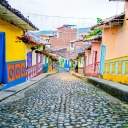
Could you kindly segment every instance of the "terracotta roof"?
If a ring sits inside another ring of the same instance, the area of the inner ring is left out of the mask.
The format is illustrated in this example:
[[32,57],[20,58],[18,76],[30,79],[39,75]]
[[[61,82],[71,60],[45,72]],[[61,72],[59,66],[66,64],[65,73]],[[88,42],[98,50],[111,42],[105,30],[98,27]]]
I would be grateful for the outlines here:
[[92,44],[86,44],[82,46],[78,48],[77,48],[73,51],[71,51],[66,48],[58,50],[51,52],[53,53],[60,56],[70,59],[74,59],[79,55],[80,55],[84,54],[85,50],[85,49],[90,50],[92,46],[90,45]]
[[[121,14],[113,16],[104,20],[97,24],[91,27],[91,31],[92,30],[100,26],[105,25],[111,25],[111,23],[115,22],[122,23],[124,22],[122,22],[124,19],[125,14],[123,13],[121,13]],[[119,21],[120,21],[121,22],[119,22]]]
[[82,41],[86,42],[90,42],[88,41],[92,42],[94,41],[98,42],[96,41],[100,42],[102,39],[102,35],[96,35],[92,37],[84,40]]
[[69,59],[75,59],[78,55],[78,53],[72,53],[69,57]]
[[75,42],[84,41],[81,39],[77,39],[69,41],[71,44],[71,42]]
[[90,43],[88,44],[84,44],[82,47],[83,51],[84,50],[87,49],[85,50],[90,50],[92,46]]
[[0,0],[0,18],[18,27],[21,29],[26,30],[39,30],[38,28],[29,21],[30,20],[25,17],[23,16],[25,15],[21,14],[21,12],[16,9],[11,7],[8,2],[9,1],[4,0]]
[[65,24],[62,26],[55,29],[67,28],[75,27],[77,25],[73,25]]
[[84,53],[84,51],[83,46],[81,47],[79,47],[74,50],[74,52],[79,53]]
[[78,57],[78,53],[74,52],[71,51],[66,48],[58,50],[51,52],[55,54],[69,59],[76,58],[77,55]]

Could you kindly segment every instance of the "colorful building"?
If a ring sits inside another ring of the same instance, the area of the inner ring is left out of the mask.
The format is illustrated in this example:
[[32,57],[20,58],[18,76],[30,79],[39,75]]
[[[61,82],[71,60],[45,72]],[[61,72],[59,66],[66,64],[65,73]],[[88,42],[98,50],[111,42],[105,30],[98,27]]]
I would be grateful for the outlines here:
[[[31,43],[26,43],[25,51],[26,53],[26,72],[27,80],[29,80],[36,76],[40,75],[42,72],[43,56],[42,52],[43,48],[44,45],[42,40],[40,38],[36,37],[32,34],[28,33],[30,34],[27,33],[30,38],[29,40],[33,42]],[[32,49],[34,46],[35,50]]]
[[17,42],[16,36],[22,36],[24,33],[24,31],[31,30],[31,31],[36,30],[38,30],[38,28],[36,27],[26,18],[17,10],[11,7],[7,2],[8,1],[3,1],[5,2],[0,2],[0,23],[0,84],[4,85],[3,86],[2,89],[5,89],[20,83],[25,82],[27,78],[26,75],[26,50],[27,48],[25,44],[21,42]]
[[100,65],[101,67],[100,74],[103,75],[103,78],[109,80],[121,83],[128,84],[128,49],[127,51],[128,45],[128,37],[127,39],[128,31],[128,20],[127,22],[128,16],[128,2],[125,2],[125,13],[124,13],[111,17],[104,20],[100,23],[92,27],[92,29],[97,28],[101,28],[103,32],[102,33],[102,39],[101,52]]
[[64,68],[69,70],[69,69],[71,66],[70,55],[71,57],[72,53],[69,49],[65,48],[61,49],[57,50],[51,52],[55,54],[58,56],[59,64],[60,66]]
[[46,50],[47,51],[43,53],[43,61],[42,72],[44,73],[51,72],[55,70],[55,62],[58,61],[58,60],[55,54],[53,54]]
[[91,76],[100,77],[99,72],[99,70],[100,66],[99,68],[100,61],[99,63],[100,59],[100,52],[102,37],[101,35],[97,35],[95,36],[94,36],[90,38],[84,40],[84,42],[87,42],[88,44],[88,45],[85,49],[85,64],[84,71],[84,75],[89,76]]
[[49,64],[49,57],[45,55],[43,55],[43,64],[42,71],[43,73],[47,73],[48,72]]
[[[76,47],[74,51],[74,52],[76,55],[74,68],[76,68],[77,72],[81,74],[84,74],[84,48],[83,41],[80,42],[83,42],[78,45],[79,47]],[[76,43],[78,44],[78,42]],[[78,66],[78,70],[77,68]]]

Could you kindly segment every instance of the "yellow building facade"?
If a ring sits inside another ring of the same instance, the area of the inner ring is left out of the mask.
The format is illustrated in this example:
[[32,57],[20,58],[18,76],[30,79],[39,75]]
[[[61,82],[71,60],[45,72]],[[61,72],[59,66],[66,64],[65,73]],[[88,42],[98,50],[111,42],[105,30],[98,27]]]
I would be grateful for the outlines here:
[[[18,42],[17,37],[22,37],[27,30],[35,30],[39,29],[37,28],[26,18],[18,11],[11,8],[11,7],[8,3],[8,1],[5,5],[4,1],[0,1],[0,42],[0,84],[4,86],[0,89],[2,90],[6,89],[12,86],[22,83],[26,81],[26,48],[27,50],[26,44],[21,41],[19,41]],[[6,12],[4,11],[5,9],[6,11]]]
[[16,37],[19,36],[23,35],[23,30],[22,30],[15,26],[1,19],[0,18],[0,23],[3,25],[0,25],[0,32],[5,34],[4,35],[5,41],[2,43],[5,43],[5,50],[4,48],[5,56],[5,62],[3,63],[4,65],[4,72],[2,84],[7,84],[4,89],[5,89],[12,86],[26,81],[26,63],[25,65],[26,59],[25,61],[26,56],[25,49],[25,44],[21,42],[17,42],[17,41]]

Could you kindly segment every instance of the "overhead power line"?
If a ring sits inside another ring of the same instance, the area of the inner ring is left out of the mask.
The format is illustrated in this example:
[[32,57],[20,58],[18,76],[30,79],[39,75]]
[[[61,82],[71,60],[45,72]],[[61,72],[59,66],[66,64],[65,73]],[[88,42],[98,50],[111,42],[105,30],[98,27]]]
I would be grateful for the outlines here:
[[46,15],[34,14],[28,13],[28,15],[34,16],[47,17],[60,18],[64,18],[69,19],[67,18],[74,19],[81,19],[86,20],[84,19],[89,20],[97,20],[93,18],[83,18],[73,17],[69,17],[57,16],[52,16]]

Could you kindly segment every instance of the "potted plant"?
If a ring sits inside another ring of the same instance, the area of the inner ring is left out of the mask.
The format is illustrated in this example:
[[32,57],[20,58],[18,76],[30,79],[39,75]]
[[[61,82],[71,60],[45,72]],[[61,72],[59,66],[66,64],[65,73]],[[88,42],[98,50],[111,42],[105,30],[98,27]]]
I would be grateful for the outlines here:
[[38,51],[39,54],[43,54],[43,51]]
[[45,49],[45,45],[43,45],[43,51]]
[[39,51],[37,50],[35,50],[35,53],[39,53]]
[[77,56],[76,59],[79,59],[79,56]]
[[33,45],[31,48],[32,51],[36,49]]

